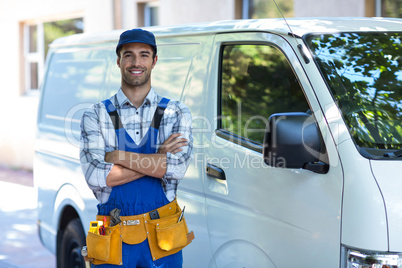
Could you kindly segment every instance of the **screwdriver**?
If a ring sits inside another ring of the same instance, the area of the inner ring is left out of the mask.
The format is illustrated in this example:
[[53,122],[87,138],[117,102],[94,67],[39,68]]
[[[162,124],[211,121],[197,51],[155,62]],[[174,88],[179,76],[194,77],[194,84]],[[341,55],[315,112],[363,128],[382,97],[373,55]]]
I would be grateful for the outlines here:
[[184,214],[185,206],[184,206],[182,211],[178,220],[178,224],[182,219]]

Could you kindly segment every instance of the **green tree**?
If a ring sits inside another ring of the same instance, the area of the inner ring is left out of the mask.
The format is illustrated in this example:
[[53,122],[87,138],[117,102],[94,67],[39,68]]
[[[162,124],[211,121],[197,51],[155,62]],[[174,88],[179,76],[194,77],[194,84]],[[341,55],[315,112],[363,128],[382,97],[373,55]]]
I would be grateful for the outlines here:
[[326,80],[343,113],[344,118],[354,139],[359,146],[363,147],[383,149],[402,149],[402,130],[401,126],[402,114],[402,50],[400,33],[343,33],[342,34],[310,36],[307,41]]
[[237,45],[233,46],[226,46],[223,51],[222,70],[222,127],[231,132],[259,143],[263,143],[264,133],[268,117],[274,113],[289,112],[304,112],[309,109],[303,93],[285,57],[279,49],[266,45]]

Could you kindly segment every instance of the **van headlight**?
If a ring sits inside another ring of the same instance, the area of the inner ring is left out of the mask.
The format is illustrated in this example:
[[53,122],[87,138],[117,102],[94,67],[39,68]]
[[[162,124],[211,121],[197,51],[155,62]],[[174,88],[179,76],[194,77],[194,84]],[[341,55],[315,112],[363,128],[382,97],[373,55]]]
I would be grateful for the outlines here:
[[398,268],[402,268],[402,253],[377,252],[372,252],[360,250],[345,248],[347,247],[342,247],[342,268]]

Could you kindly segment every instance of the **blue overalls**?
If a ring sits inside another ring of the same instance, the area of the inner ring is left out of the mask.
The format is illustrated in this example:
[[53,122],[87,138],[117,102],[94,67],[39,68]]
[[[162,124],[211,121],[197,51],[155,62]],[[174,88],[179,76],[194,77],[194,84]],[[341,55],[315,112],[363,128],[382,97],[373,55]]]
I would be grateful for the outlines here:
[[[149,176],[145,176],[141,178],[123,185],[113,187],[109,198],[107,202],[103,204],[98,204],[98,215],[109,215],[110,211],[117,207],[121,210],[120,216],[127,216],[143,214],[149,212],[170,203],[165,194],[160,179]],[[156,148],[159,125],[165,109],[170,100],[164,97],[158,105],[151,126],[138,146],[124,128],[121,122],[116,109],[109,99],[103,101],[108,113],[110,116],[114,125],[117,137],[118,146],[118,150],[133,152],[144,154],[151,154],[156,153]],[[122,248],[123,262],[122,266],[106,264],[98,265],[92,267],[125,267],[129,268],[140,267],[175,268],[182,267],[183,260],[181,251],[175,254],[153,261],[149,247],[148,238],[140,244],[131,245],[124,243]]]

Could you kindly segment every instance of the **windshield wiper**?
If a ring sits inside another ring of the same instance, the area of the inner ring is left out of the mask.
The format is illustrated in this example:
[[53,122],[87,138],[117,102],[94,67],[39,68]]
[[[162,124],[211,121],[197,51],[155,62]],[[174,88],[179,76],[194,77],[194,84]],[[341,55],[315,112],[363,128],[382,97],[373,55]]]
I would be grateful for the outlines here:
[[384,154],[384,157],[394,158],[401,157],[402,155],[402,149],[398,150],[393,152],[387,153]]

